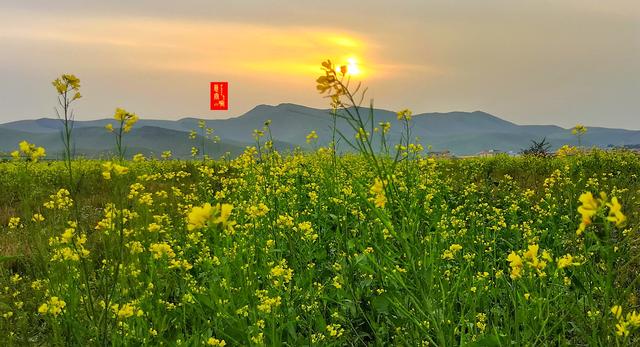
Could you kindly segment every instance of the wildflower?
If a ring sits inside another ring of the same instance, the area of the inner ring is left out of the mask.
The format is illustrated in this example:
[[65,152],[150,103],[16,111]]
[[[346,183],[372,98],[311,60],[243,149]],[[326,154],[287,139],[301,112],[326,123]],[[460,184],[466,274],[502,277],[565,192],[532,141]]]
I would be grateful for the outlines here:
[[33,215],[31,220],[36,223],[37,223],[41,222],[45,220],[44,216],[41,214],[37,213]]
[[226,346],[226,342],[224,340],[215,338],[214,337],[210,337],[207,341],[207,345],[212,346],[222,347]]
[[[340,103],[340,96],[345,95],[347,91],[344,86],[337,77],[338,70],[334,66],[330,60],[328,60],[321,63],[321,65],[325,75],[321,76],[316,79],[317,84],[316,88],[321,94],[328,93],[332,100],[332,106],[337,107]],[[347,67],[345,66],[344,70],[346,74]],[[340,67],[340,72],[344,71]]]
[[622,321],[617,324],[616,325],[616,334],[620,336],[628,336],[630,332],[628,328],[628,323],[623,321]]
[[16,229],[21,226],[21,218],[19,217],[11,217],[9,220],[8,225],[9,229]]
[[613,223],[618,227],[622,227],[626,222],[626,217],[622,212],[622,207],[617,197],[614,197],[607,203],[607,195],[603,192],[600,193],[600,198],[594,198],[591,192],[587,192],[580,195],[579,201],[583,204],[578,208],[578,212],[582,215],[582,220],[576,233],[580,235],[585,231],[587,226],[592,223],[594,218],[598,213],[601,207],[606,206],[609,210],[606,220]]
[[264,136],[264,131],[256,129],[254,129],[253,132],[253,137],[257,140],[262,137]]
[[635,329],[640,327],[640,315],[635,311],[628,313],[624,317],[623,312],[621,305],[614,305],[610,311],[613,315],[617,321],[615,333],[619,336],[627,336],[631,333],[631,329]]
[[523,266],[522,257],[518,256],[513,250],[508,257],[507,260],[509,261],[511,269],[511,273],[510,278],[515,279],[520,278]]
[[22,279],[22,278],[19,273],[18,275],[17,273],[13,275],[10,278],[11,283],[15,284],[19,283]]
[[288,267],[285,258],[281,262],[270,270],[270,278],[272,278],[274,285],[277,286],[280,284],[280,279],[282,279],[282,283],[285,284],[290,282],[292,278],[293,274],[293,270]]
[[313,227],[311,222],[306,221],[300,223],[295,227],[293,227],[294,230],[302,233],[302,239],[314,242],[315,241],[317,240],[319,236],[315,231]]
[[340,337],[344,333],[344,329],[342,328],[340,324],[331,324],[326,326],[326,330],[328,331],[330,337]]
[[109,132],[113,132],[114,130],[114,128],[112,124],[110,123],[106,125],[105,124],[105,129]]
[[123,175],[127,173],[128,173],[128,168],[124,166],[108,161],[102,164],[103,170],[102,175],[105,180],[110,180],[112,177],[112,173],[118,175]]
[[205,203],[203,206],[199,207],[198,206],[194,207],[188,215],[188,223],[187,227],[189,231],[202,228],[206,226],[207,222],[213,220],[214,208],[209,203]]
[[622,307],[619,305],[614,305],[611,309],[611,313],[613,314],[616,319],[620,319],[622,316]]
[[558,269],[559,269],[565,268],[571,266],[576,266],[580,265],[580,263],[574,262],[574,258],[571,254],[567,254],[557,259],[557,265]]
[[306,142],[309,143],[313,142],[313,141],[318,139],[318,136],[315,130],[312,130],[306,137]]
[[568,145],[563,145],[563,146],[559,148],[556,152],[556,155],[560,157],[562,157],[574,155],[577,153],[578,153],[578,149],[575,147]]
[[357,133],[355,134],[355,138],[361,140],[362,140],[366,139],[370,137],[370,132],[369,132],[362,128],[359,128]]
[[582,193],[578,200],[583,204],[578,208],[578,212],[585,218],[589,219],[595,215],[599,206],[598,200],[594,198],[592,192]]
[[139,119],[137,115],[129,112],[121,108],[117,108],[114,115],[114,119],[120,122],[121,127],[123,132],[127,133],[131,130],[133,126]]
[[33,145],[30,144],[26,141],[21,141],[19,144],[19,148],[21,152],[26,153],[28,153],[31,149]]
[[[539,259],[538,256],[539,247],[536,243],[528,246],[528,250],[522,256],[527,260],[527,264],[537,270],[539,275],[542,276],[545,274],[541,271],[546,267],[547,263],[544,261]],[[546,255],[545,258],[550,258],[550,256]]]
[[251,337],[251,340],[254,344],[259,345],[263,345],[264,341],[264,333],[261,332],[256,335]]
[[587,132],[588,128],[581,124],[578,124],[572,128],[572,134],[577,135],[581,135]]
[[132,317],[135,315],[139,317],[144,315],[144,311],[137,309],[133,303],[127,303],[121,306],[118,304],[112,304],[111,308],[117,318],[121,320]]
[[81,98],[81,94],[78,91],[80,87],[80,80],[75,75],[71,74],[64,74],[59,78],[58,78],[51,83],[55,87],[58,94],[63,94],[73,92],[75,92],[72,98],[74,100]]
[[259,204],[251,206],[247,209],[247,213],[250,217],[255,218],[264,216],[271,210],[263,203],[259,203]]
[[172,156],[172,152],[170,151],[163,151],[161,155],[162,158],[165,159],[170,159]]
[[332,281],[332,285],[337,289],[341,289],[342,287],[342,280],[340,276],[337,275],[333,277]]
[[256,294],[260,300],[260,302],[257,307],[259,311],[267,313],[271,313],[273,310],[281,305],[281,297],[279,296],[271,297],[267,296],[265,291],[257,290]]
[[398,111],[397,114],[397,119],[399,120],[403,120],[410,121],[412,117],[412,111],[411,111],[408,109],[403,109],[405,110]]
[[379,208],[384,208],[386,204],[387,200],[385,193],[383,181],[377,178],[376,178],[373,185],[372,185],[370,189],[370,193],[374,196],[373,201],[375,206]]
[[163,243],[152,243],[149,249],[153,254],[154,259],[159,259],[164,257],[165,256],[170,259],[174,258],[175,254],[173,250],[170,245],[165,242],[161,242]]
[[227,225],[229,221],[229,218],[233,209],[233,205],[224,203],[222,204],[218,204],[217,209],[219,212],[219,216],[214,219],[214,223],[222,223],[223,225]]
[[48,209],[56,209],[63,210],[69,208],[73,205],[73,201],[70,196],[70,192],[63,188],[58,190],[55,194],[49,196],[50,200],[42,205]]
[[487,317],[485,313],[478,313],[476,316],[476,326],[482,333],[485,330],[487,325],[486,322]]
[[632,326],[637,328],[640,327],[640,314],[639,314],[635,311],[631,312],[633,313],[628,313],[626,317],[626,319]]
[[37,162],[41,158],[46,157],[46,150],[42,147],[38,147],[34,144],[32,144],[26,141],[21,141],[19,144],[19,151],[13,151],[11,154],[14,159],[20,159],[21,153],[26,157],[33,162]]
[[453,244],[448,248],[450,249],[445,250],[441,256],[442,259],[448,260],[452,260],[457,252],[461,250],[462,248],[462,246],[458,244]]
[[40,307],[39,305],[38,311],[40,314],[44,314],[48,313],[49,308],[47,303],[43,303]]
[[75,233],[76,227],[78,225],[74,222],[69,222],[69,227],[65,229],[61,237],[62,242],[65,243],[70,243]]
[[131,241],[126,245],[129,249],[132,254],[142,253],[144,250],[143,244],[138,241]]
[[578,212],[582,215],[582,220],[580,225],[577,231],[577,235],[581,235],[585,230],[588,225],[592,223],[592,219],[596,214],[599,207],[599,202],[593,196],[591,192],[580,194],[579,201],[583,204],[578,208]]
[[607,219],[609,221],[615,223],[616,226],[619,227],[624,225],[626,221],[626,217],[621,211],[622,207],[617,198],[613,197],[610,202],[605,205],[609,207],[609,213]]
[[382,130],[383,135],[384,134],[388,133],[391,127],[391,123],[389,122],[381,122],[380,121],[379,126]]
[[54,297],[50,297],[48,301],[44,303],[37,309],[40,314],[50,314],[54,316],[61,314],[66,305],[65,301],[61,300],[56,296],[52,296]]
[[139,153],[137,154],[135,154],[132,159],[135,162],[142,162],[146,160],[145,156],[143,154]]

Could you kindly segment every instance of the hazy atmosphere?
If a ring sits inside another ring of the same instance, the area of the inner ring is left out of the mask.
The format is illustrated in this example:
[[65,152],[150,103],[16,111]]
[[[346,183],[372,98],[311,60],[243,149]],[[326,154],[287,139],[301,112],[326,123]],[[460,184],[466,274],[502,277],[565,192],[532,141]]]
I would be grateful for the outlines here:
[[[83,98],[77,105],[78,120],[109,117],[117,105],[147,118],[174,119],[189,116],[208,118],[226,118],[242,114],[259,104],[295,103],[315,107],[326,107],[327,101],[316,93],[314,79],[320,74],[319,63],[328,57],[339,63],[351,61],[361,70],[356,77],[367,85],[377,107],[392,110],[408,107],[417,112],[484,111],[520,124],[555,124],[567,127],[579,122],[594,126],[640,129],[638,92],[640,88],[640,5],[635,1],[399,1],[390,6],[388,1],[322,1],[273,2],[249,1],[124,1],[94,2],[64,1],[0,1],[0,122],[54,116],[55,92],[49,83],[62,73],[75,73],[82,81]],[[230,111],[209,111],[209,81],[230,81]]]
[[431,346],[640,346],[640,0],[454,0],[360,1],[81,0],[0,1],[0,346],[166,346],[221,347],[306,346],[310,347]]

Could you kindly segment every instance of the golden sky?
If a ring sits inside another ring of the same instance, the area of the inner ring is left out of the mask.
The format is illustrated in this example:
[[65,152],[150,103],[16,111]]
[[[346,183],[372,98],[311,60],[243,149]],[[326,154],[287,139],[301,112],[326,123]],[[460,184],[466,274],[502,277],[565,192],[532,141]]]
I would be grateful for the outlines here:
[[[327,107],[326,101],[316,93],[314,79],[320,74],[319,63],[328,58],[340,63],[356,64],[361,73],[353,77],[367,85],[376,106],[393,110],[408,107],[417,112],[482,110],[521,124],[557,124],[567,126],[580,122],[592,125],[640,128],[638,92],[640,88],[640,5],[635,1],[544,1],[540,0],[436,1],[324,1],[166,1],[160,0],[87,2],[76,0],[46,1],[36,0],[0,5],[0,122],[54,115],[55,95],[49,82],[62,73],[75,73],[82,81],[83,98],[78,104],[78,119],[93,119],[109,116],[116,107],[124,107],[146,118],[176,119],[187,116],[225,118],[239,115],[259,104],[297,103],[314,107]],[[230,111],[208,110],[208,82],[230,81]]]

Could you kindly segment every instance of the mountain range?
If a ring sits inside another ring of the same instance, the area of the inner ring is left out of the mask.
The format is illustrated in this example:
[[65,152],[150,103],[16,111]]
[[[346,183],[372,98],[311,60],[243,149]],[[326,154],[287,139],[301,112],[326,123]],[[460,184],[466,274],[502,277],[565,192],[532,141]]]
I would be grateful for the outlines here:
[[[518,152],[531,144],[531,140],[539,141],[545,137],[554,149],[566,144],[577,145],[577,138],[567,129],[553,125],[519,125],[481,111],[469,112],[427,113],[413,114],[411,135],[419,138],[419,142],[435,151],[448,151],[456,155],[470,155],[489,150],[509,152]],[[312,148],[306,141],[306,135],[313,130],[319,135],[317,145],[327,145],[332,139],[332,118],[329,110],[311,108],[295,104],[285,103],[274,106],[260,105],[238,117],[226,119],[205,120],[207,127],[211,127],[221,140],[217,143],[205,140],[207,154],[216,157],[228,152],[232,157],[242,152],[246,146],[255,144],[252,135],[253,129],[261,129],[267,120],[271,120],[271,130],[277,149]],[[204,138],[189,139],[190,130],[198,130],[198,118],[185,118],[178,120],[155,120],[142,117],[130,133],[126,134],[125,140],[128,155],[139,153],[158,156],[162,151],[169,150],[177,157],[189,157],[192,146],[199,146]],[[33,120],[21,120],[0,125],[0,152],[7,153],[16,149],[20,141],[25,140],[47,149],[49,159],[59,157],[62,150],[61,132],[62,124],[58,119],[41,118]],[[114,147],[114,136],[106,131],[104,125],[114,122],[111,118],[87,121],[75,121],[73,134],[76,154],[88,157],[109,156]],[[640,144],[640,131],[594,127],[590,127],[582,139],[582,146],[608,147]],[[389,122],[393,125],[389,133],[391,143],[397,143],[400,138],[402,128],[396,118],[396,112],[379,109],[374,109],[374,124]],[[338,119],[337,128],[349,138],[354,133],[345,121]],[[348,151],[345,141],[338,147]]]

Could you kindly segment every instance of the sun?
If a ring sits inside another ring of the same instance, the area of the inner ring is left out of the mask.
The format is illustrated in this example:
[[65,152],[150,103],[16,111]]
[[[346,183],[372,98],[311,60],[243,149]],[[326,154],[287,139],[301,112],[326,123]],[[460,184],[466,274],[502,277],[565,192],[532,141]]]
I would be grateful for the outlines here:
[[361,73],[357,60],[354,58],[352,57],[347,59],[347,73],[351,74],[352,75],[357,75]]
[[340,73],[340,68],[343,66],[347,67],[346,68],[346,74],[353,75],[353,76],[358,75],[362,73],[361,68],[360,70],[358,59],[354,57],[350,57],[348,58],[347,58],[345,63],[339,64],[337,64],[335,69],[337,73]]

